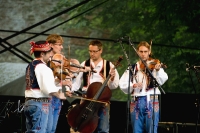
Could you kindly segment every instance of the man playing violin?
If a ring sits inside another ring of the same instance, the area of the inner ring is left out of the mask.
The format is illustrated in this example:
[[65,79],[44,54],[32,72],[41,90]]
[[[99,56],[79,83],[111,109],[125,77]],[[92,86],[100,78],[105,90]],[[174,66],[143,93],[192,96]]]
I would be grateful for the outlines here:
[[[134,64],[125,71],[121,77],[119,83],[120,89],[126,94],[131,93],[130,113],[132,128],[134,133],[141,133],[145,132],[150,133],[157,133],[157,129],[159,120],[159,102],[158,95],[161,95],[160,91],[157,86],[155,86],[151,76],[150,76],[149,72],[146,67],[147,66],[148,68],[148,64],[145,66],[141,60],[140,60]],[[150,70],[153,76],[157,81],[159,85],[163,85],[168,79],[168,76],[164,70],[161,66],[159,62],[155,64],[154,65],[153,69]],[[137,48],[137,52],[140,57],[143,61],[147,63],[148,61],[152,59],[151,57],[150,59],[151,53],[151,47],[146,41],[142,41],[138,44]],[[130,90],[130,92],[127,91]],[[154,116],[154,118],[151,117]]]
[[49,109],[49,105],[52,97],[56,97],[59,99],[63,99],[64,97],[63,93],[59,93],[59,88],[56,87],[54,83],[54,76],[52,71],[47,65],[47,63],[52,55],[52,49],[49,43],[45,41],[41,41],[35,42],[31,41],[33,42],[30,42],[31,46],[30,55],[34,54],[35,58],[31,63],[29,63],[26,69],[26,80],[25,101],[24,112],[26,119],[26,125],[27,133],[31,133],[35,132],[40,133],[46,133],[47,124],[48,124]]
[[[88,51],[90,56],[90,58],[89,59],[82,62],[81,65],[82,66],[88,66],[93,70],[96,72],[91,71],[89,72],[79,72],[78,76],[76,78],[76,82],[73,82],[71,92],[76,91],[80,89],[81,85],[83,86],[81,89],[84,95],[86,93],[89,87],[92,83],[98,82],[103,83],[110,73],[110,77],[109,80],[107,84],[110,90],[111,89],[115,89],[118,87],[119,79],[119,75],[117,71],[112,63],[102,58],[101,55],[103,51],[103,47],[102,43],[98,40],[94,40],[89,43]],[[109,105],[107,106],[102,106],[98,113],[99,118],[97,127],[96,132],[101,133],[109,133]]]

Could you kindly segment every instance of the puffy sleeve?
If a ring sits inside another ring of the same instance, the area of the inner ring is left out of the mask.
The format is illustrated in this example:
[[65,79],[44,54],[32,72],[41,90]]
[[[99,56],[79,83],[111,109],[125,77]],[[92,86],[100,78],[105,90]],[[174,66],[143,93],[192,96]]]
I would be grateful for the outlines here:
[[161,67],[159,71],[153,70],[156,71],[156,76],[155,74],[156,79],[159,84],[159,85],[163,85],[168,79],[168,76],[166,72],[165,72],[163,68],[162,69]]
[[[79,90],[82,84],[83,74],[83,72],[78,72],[80,73],[76,76],[75,81],[73,81],[71,90],[72,92],[75,91]],[[81,66],[84,66],[85,62],[85,61],[81,63]]]
[[35,72],[38,83],[40,87],[41,92],[42,92],[47,95],[51,94],[49,93],[57,92],[59,91],[59,87],[56,87],[54,81],[54,76],[52,70],[44,64],[38,64],[35,69]]
[[133,90],[133,83],[128,79],[130,78],[129,74],[130,76],[129,72],[130,74],[129,69],[127,69],[122,75],[119,81],[119,86],[122,91],[126,94],[128,94],[128,90],[131,92],[129,92],[130,94]]
[[[119,74],[116,68],[115,70],[115,76],[113,81],[109,80],[108,83],[108,87],[111,89],[116,89],[119,85]],[[114,66],[111,62],[110,65],[112,69]]]

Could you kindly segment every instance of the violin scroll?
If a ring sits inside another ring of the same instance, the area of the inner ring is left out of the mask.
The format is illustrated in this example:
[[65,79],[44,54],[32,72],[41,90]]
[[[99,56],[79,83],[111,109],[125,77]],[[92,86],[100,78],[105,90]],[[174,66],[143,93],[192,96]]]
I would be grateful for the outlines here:
[[123,59],[123,56],[120,56],[116,62],[111,62],[114,64],[115,68],[121,65],[120,63]]

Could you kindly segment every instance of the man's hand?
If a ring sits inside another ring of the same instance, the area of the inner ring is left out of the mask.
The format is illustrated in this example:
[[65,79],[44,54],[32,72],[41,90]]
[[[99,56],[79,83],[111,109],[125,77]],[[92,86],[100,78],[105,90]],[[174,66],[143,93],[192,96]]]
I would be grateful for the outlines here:
[[109,75],[110,74],[111,75],[110,79],[112,80],[110,81],[113,81],[115,76],[115,68],[111,68]]
[[66,91],[65,94],[70,97],[72,96],[72,93],[70,91]]
[[59,91],[58,93],[59,95],[59,99],[66,100],[66,98],[64,94],[64,93]]
[[70,80],[63,80],[62,83],[63,86],[69,86],[67,87],[72,88],[72,81]]
[[143,84],[141,83],[135,83],[134,85],[133,83],[133,88],[138,88],[142,89]]
[[88,72],[92,70],[90,69],[92,68],[88,67],[85,66],[84,68],[80,68],[80,72]]
[[156,71],[159,71],[161,67],[161,66],[160,62],[159,64],[156,64],[155,67]]
[[90,72],[88,71],[96,73],[96,71],[91,69],[90,67],[86,67],[85,65],[84,69],[82,68],[81,67],[80,72]]

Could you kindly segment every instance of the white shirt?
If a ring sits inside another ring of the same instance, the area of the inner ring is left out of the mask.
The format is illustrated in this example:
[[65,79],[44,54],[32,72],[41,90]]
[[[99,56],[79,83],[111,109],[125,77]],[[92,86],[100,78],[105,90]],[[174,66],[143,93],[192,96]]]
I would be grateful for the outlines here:
[[54,81],[54,76],[52,70],[45,64],[40,63],[42,64],[38,64],[35,68],[35,74],[38,82],[39,88],[40,86],[40,90],[35,89],[25,90],[25,97],[32,97],[36,98],[45,97],[50,97],[49,94],[54,92],[58,92],[60,88],[61,87],[56,87]]
[[[87,91],[88,88],[91,83],[95,82],[99,82],[103,83],[105,79],[101,76],[99,72],[102,70],[103,66],[103,60],[102,60],[95,66],[93,61],[91,59],[90,62],[92,66],[96,72],[97,73],[91,72],[89,72],[88,83],[87,87],[83,87],[82,90],[83,91]],[[71,91],[77,91],[81,86],[83,78],[83,72],[80,72],[76,78],[76,82],[73,83]],[[116,89],[118,87],[119,79],[119,75],[116,69],[115,70],[115,76],[113,81],[111,81],[110,78],[107,84],[110,89]],[[114,66],[110,61],[110,68],[113,68]],[[84,66],[85,65],[85,61],[81,63],[81,66]],[[105,69],[104,67],[104,71],[106,71]]]
[[[120,89],[126,94],[128,94],[128,87],[129,89],[130,87],[130,91],[129,93],[131,93],[133,92],[132,96],[144,96],[148,95],[149,96],[150,94],[154,94],[154,89],[149,89],[151,90],[146,91],[147,85],[146,81],[147,82],[146,78],[147,80],[146,74],[145,74],[141,71],[139,67],[139,63],[137,62],[136,64],[138,71],[133,79],[133,82],[129,82],[129,70],[127,70],[125,71],[120,79],[119,84]],[[155,70],[155,68],[152,72],[152,74],[157,81],[159,85],[163,85],[168,79],[168,75],[165,72],[163,68],[159,68],[161,69],[158,71]],[[133,89],[133,85],[138,82],[142,82],[143,83],[142,90],[140,89],[142,88],[137,88]],[[155,94],[160,94],[160,91],[158,87],[156,87],[155,90]],[[136,70],[134,68],[134,74]]]

